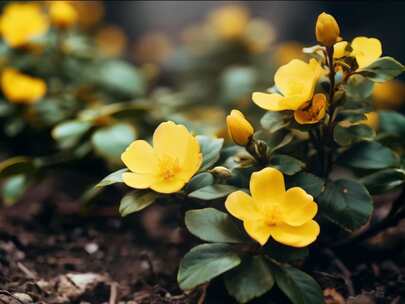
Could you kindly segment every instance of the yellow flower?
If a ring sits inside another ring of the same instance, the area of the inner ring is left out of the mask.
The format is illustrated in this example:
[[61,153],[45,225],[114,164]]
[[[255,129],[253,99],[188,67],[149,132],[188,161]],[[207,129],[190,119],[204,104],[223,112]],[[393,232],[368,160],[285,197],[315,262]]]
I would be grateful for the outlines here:
[[255,104],[267,110],[273,111],[296,110],[306,102],[312,98],[316,84],[322,72],[322,70],[319,64],[315,59],[311,59],[309,63],[296,59],[294,59],[287,64],[279,68],[276,73],[274,79],[276,87],[282,94],[274,93],[266,93],[254,92],[252,98]]
[[313,201],[313,197],[305,192],[302,188],[298,187],[291,188],[286,191],[284,182],[284,178],[281,172],[273,168],[266,168],[258,172],[253,173],[250,180],[250,188],[251,196],[242,191],[237,191],[230,194],[225,202],[225,206],[229,213],[243,221],[244,227],[247,233],[263,246],[271,236],[276,241],[283,244],[294,247],[304,247],[315,241],[320,231],[319,225],[313,219],[317,212],[318,208],[317,204]]
[[227,125],[229,134],[233,141],[237,144],[243,146],[247,145],[254,132],[254,128],[252,126],[249,122],[241,112],[237,110],[232,110],[230,114],[226,118]]
[[349,54],[348,50],[347,52],[346,50],[346,46],[347,48],[348,42],[346,41],[341,41],[335,44],[334,43],[334,48],[333,57],[336,59],[341,58]]
[[0,19],[0,31],[3,38],[10,47],[19,47],[27,45],[33,38],[43,35],[48,31],[49,25],[46,15],[41,11],[41,7],[39,5],[32,3],[11,3],[5,7],[4,11]]
[[41,99],[46,93],[47,88],[46,84],[43,80],[39,78],[35,78],[28,75],[23,74],[14,69],[10,68],[6,68],[2,73],[1,80],[1,84],[2,90],[7,99],[15,103],[34,103]]
[[324,94],[318,93],[320,94],[315,94],[312,100],[306,103],[298,109],[299,110],[294,111],[294,116],[296,121],[301,124],[310,124],[317,123],[325,117],[327,106],[327,99]]
[[170,121],[159,124],[153,135],[153,146],[143,140],[137,140],[132,143],[121,156],[121,159],[131,172],[123,174],[123,180],[126,185],[138,189],[144,189],[149,188],[157,192],[164,193],[172,193],[180,191],[184,186],[200,168],[202,161],[202,155],[200,152],[200,146],[198,142],[183,125],[178,125]]
[[325,46],[331,47],[329,46],[331,46],[339,40],[340,30],[338,25],[335,19],[332,15],[327,14],[323,12],[318,16],[316,24],[316,37],[318,42]]
[[209,24],[212,28],[216,34],[225,39],[231,39],[240,38],[244,33],[248,24],[249,20],[249,13],[245,7],[235,5],[231,5],[220,8],[216,10],[210,15],[208,20]]
[[361,37],[357,37],[352,41],[351,46],[353,50],[351,55],[355,57],[360,69],[361,68],[366,67],[372,63],[379,58],[382,54],[382,47],[381,43],[378,39],[374,38]]
[[78,14],[75,8],[67,1],[61,1],[57,0],[59,1],[51,1],[49,11],[49,13],[52,23],[59,27],[60,27],[64,28],[69,27],[75,24],[78,18]]

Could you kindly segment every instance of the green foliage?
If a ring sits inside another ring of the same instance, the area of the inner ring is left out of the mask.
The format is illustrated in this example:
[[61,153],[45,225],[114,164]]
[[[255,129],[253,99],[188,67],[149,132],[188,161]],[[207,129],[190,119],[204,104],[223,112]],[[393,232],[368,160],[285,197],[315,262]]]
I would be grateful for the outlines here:
[[305,172],[301,172],[292,176],[286,177],[286,181],[288,188],[295,187],[297,186],[302,188],[308,193],[312,195],[313,197],[317,197],[324,189],[324,180],[310,173]]
[[226,273],[224,277],[225,281],[225,285],[228,292],[231,295],[240,303],[247,303],[255,298],[263,295],[270,290],[271,290],[274,284],[274,279],[270,269],[263,257],[259,256],[255,256],[251,257],[246,257],[239,266]]
[[329,220],[347,230],[354,230],[359,228],[367,222],[373,211],[373,202],[371,196],[363,185],[353,180],[340,179],[327,184],[323,193],[319,196],[318,201],[322,215]]
[[203,161],[201,166],[200,171],[202,171],[206,170],[212,166],[219,160],[220,156],[220,152],[223,145],[223,139],[217,139],[210,137],[201,135],[196,137],[199,142],[201,151],[203,157]]
[[241,263],[241,259],[232,246],[228,244],[221,244],[214,243],[210,244],[203,244],[195,247],[186,254],[180,264],[177,279],[180,287],[184,290],[192,289],[200,285],[208,282],[219,275],[236,267]]
[[338,160],[341,164],[352,167],[356,168],[367,169],[382,169],[390,167],[395,167],[399,165],[399,160],[397,155],[393,151],[388,148],[377,142],[363,142],[365,141],[356,143],[352,146],[340,156]]
[[217,199],[222,198],[235,191],[239,189],[237,188],[229,185],[221,184],[216,184],[214,185],[209,185],[192,192],[188,194],[189,197],[196,198],[202,200],[213,200]]
[[239,243],[247,240],[239,227],[231,217],[227,214],[219,211],[213,208],[206,208],[204,209],[186,211],[185,220],[186,226],[191,233],[196,236],[205,241],[223,243]]
[[203,172],[194,176],[186,186],[183,190],[187,193],[190,193],[202,188],[213,184],[215,180],[214,181],[214,177],[211,173],[207,172]]
[[404,66],[400,63],[391,57],[382,57],[378,59],[368,66],[358,71],[361,74],[373,81],[378,82],[383,82],[394,78],[404,72]]
[[316,281],[311,277],[307,274],[293,267],[289,266],[280,266],[272,264],[273,273],[277,285],[289,299],[293,304],[323,304],[324,302],[322,291],[320,287]]
[[305,163],[293,157],[286,155],[279,154],[277,155],[273,155],[270,159],[270,165],[273,167],[278,169],[287,175],[293,175],[304,169],[305,165]]
[[286,127],[290,124],[291,118],[291,116],[284,114],[286,113],[278,112],[267,112],[262,118],[260,122],[261,122],[262,127],[270,132],[275,132]]
[[372,195],[379,194],[395,190],[404,185],[405,181],[405,171],[401,169],[386,169],[384,170],[378,171],[362,178],[361,181]]
[[122,198],[120,203],[119,210],[120,214],[124,217],[128,215],[139,211],[147,207],[156,201],[159,196],[160,195],[156,193],[148,190],[136,190],[127,194]]
[[3,184],[1,190],[2,197],[5,204],[8,205],[12,205],[16,203],[24,194],[29,185],[29,180],[27,176],[22,174],[17,174],[19,175],[14,175],[7,178]]
[[94,132],[91,139],[93,145],[96,152],[107,159],[113,162],[120,163],[120,159],[121,155],[124,151],[136,138],[136,132],[132,125],[125,123],[121,123],[101,128]]
[[373,90],[373,86],[374,86],[373,82],[366,78],[360,75],[356,74],[355,74],[350,77],[349,78],[347,83],[345,86],[345,90],[347,98],[354,101],[362,101],[367,98],[371,96]]
[[367,140],[372,140],[375,136],[375,131],[370,127],[366,125],[362,124],[355,124],[357,125],[352,125],[348,127],[344,127],[338,124],[334,129],[334,139],[339,145],[344,146],[349,146],[357,142]]
[[393,137],[397,137],[399,140],[404,141],[405,135],[405,116],[399,113],[390,111],[380,111],[382,112],[378,112],[379,118],[379,132],[387,134]]
[[59,143],[60,147],[65,148],[72,148],[76,146],[87,131],[89,131],[92,126],[90,122],[77,120],[67,121],[62,123],[58,125],[53,129],[52,134],[53,138]]
[[37,168],[37,164],[34,159],[26,157],[18,156],[16,156],[0,162],[0,179],[9,177],[14,175],[23,174],[30,174],[34,172]]
[[97,187],[103,187],[111,185],[117,183],[122,183],[123,181],[123,176],[122,178],[123,173],[127,172],[128,170],[129,169],[125,168],[116,171],[110,174],[101,180],[96,186]]

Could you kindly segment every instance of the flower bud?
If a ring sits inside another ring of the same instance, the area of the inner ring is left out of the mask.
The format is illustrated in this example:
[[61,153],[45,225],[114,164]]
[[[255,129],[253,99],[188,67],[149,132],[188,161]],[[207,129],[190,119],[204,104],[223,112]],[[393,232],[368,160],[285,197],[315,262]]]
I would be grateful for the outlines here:
[[321,44],[325,46],[330,47],[339,40],[340,31],[339,26],[333,16],[325,13],[324,12],[318,16],[316,24],[316,35],[317,41]]
[[72,26],[76,23],[78,16],[78,15],[75,9],[69,2],[65,1],[52,1],[50,5],[49,12],[51,19],[52,23],[57,26],[61,28],[67,28]]
[[229,134],[232,139],[235,143],[239,145],[244,146],[248,144],[254,132],[254,129],[248,120],[244,116],[240,111],[236,110],[232,110],[230,114],[226,118],[227,125]]
[[217,166],[212,169],[209,171],[213,174],[219,177],[224,178],[228,178],[232,176],[232,172],[227,168],[223,166]]

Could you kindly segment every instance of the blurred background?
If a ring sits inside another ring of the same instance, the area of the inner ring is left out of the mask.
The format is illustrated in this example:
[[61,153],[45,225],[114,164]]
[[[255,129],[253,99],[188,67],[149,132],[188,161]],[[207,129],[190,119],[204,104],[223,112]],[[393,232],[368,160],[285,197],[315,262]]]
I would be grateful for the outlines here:
[[105,1],[106,22],[121,26],[131,41],[138,39],[144,32],[155,31],[163,32],[173,36],[187,26],[203,20],[208,13],[218,7],[226,5],[239,4],[247,7],[253,16],[261,17],[267,20],[274,26],[277,42],[293,40],[308,45],[315,44],[313,29],[317,15],[321,12],[325,11],[335,16],[341,26],[342,35],[349,39],[359,35],[376,37],[383,41],[383,48],[384,54],[388,54],[402,62],[405,61],[404,38],[399,32],[405,25],[405,20],[402,16],[405,12],[405,2],[399,1],[392,1],[389,6],[384,2],[369,2],[366,6],[363,2],[353,1]]

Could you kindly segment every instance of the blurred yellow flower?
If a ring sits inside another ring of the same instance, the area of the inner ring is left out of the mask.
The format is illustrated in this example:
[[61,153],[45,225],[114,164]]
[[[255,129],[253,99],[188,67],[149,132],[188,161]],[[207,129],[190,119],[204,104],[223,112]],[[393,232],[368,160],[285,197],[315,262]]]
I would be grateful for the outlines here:
[[49,13],[51,20],[52,23],[59,27],[64,28],[70,27],[76,23],[78,19],[78,14],[75,8],[74,7],[70,2],[66,1],[61,1],[57,0],[59,1],[51,1],[49,9]]
[[320,94],[315,94],[312,100],[308,102],[301,106],[298,110],[294,111],[294,117],[296,121],[300,124],[310,124],[317,123],[325,117],[327,106],[327,99],[324,94],[318,93]]
[[217,35],[225,39],[233,39],[240,38],[244,33],[249,21],[249,12],[245,7],[236,5],[229,5],[217,9],[210,14],[208,18],[208,23],[212,28]]
[[83,28],[88,29],[96,25],[104,16],[104,7],[102,1],[82,1],[72,0],[68,2],[70,2],[74,7],[77,13],[78,17],[78,24]]
[[366,119],[361,122],[362,123],[367,125],[377,131],[379,126],[379,117],[378,112],[371,112],[364,114],[366,115]]
[[382,54],[382,47],[381,43],[378,39],[374,38],[361,37],[357,37],[351,42],[352,51],[351,55],[355,57],[360,69],[361,68],[366,67],[372,63],[379,58]]
[[340,31],[339,26],[335,19],[332,15],[323,12],[318,16],[316,24],[316,37],[318,42],[325,46],[332,47],[339,39]]
[[164,193],[174,193],[180,191],[184,186],[200,168],[202,161],[202,156],[199,143],[195,137],[182,125],[178,125],[170,121],[159,124],[153,135],[153,146],[143,140],[137,140],[132,143],[121,156],[121,159],[131,172],[123,173],[123,180],[126,185],[138,189],[144,189],[149,188],[157,192]]
[[227,125],[229,134],[232,139],[235,143],[239,145],[244,146],[248,144],[254,132],[254,128],[241,112],[237,110],[232,110],[230,114],[226,118]]
[[46,93],[47,87],[45,81],[39,78],[35,78],[28,75],[23,74],[12,68],[7,68],[2,72],[1,79],[1,87],[4,94],[10,102],[19,103],[24,103],[29,104],[34,103],[41,99]]
[[381,83],[374,83],[373,97],[374,105],[377,109],[397,109],[401,107],[405,102],[405,85],[402,81],[396,80],[392,80]]
[[296,59],[304,60],[307,58],[306,57],[302,50],[304,46],[301,44],[297,42],[293,41],[289,41],[281,44],[276,47],[273,53],[273,57],[277,65],[284,65],[291,61],[291,60]]
[[125,34],[121,28],[117,26],[110,25],[101,28],[97,33],[95,38],[97,46],[104,55],[110,57],[119,56],[123,54],[127,45],[128,40]]
[[48,31],[49,25],[47,17],[43,12],[38,4],[32,3],[11,3],[6,6],[0,18],[0,31],[3,38],[10,47],[19,47],[26,46],[32,39],[42,35]]
[[271,236],[275,241],[293,247],[304,247],[315,241],[320,232],[320,227],[313,219],[317,213],[318,207],[314,201],[312,196],[308,194],[300,187],[289,188],[286,192],[283,174],[279,170],[272,168],[266,168],[258,172],[252,173],[250,181],[250,188],[251,196],[242,191],[237,191],[230,194],[226,199],[225,206],[229,213],[235,217],[243,221],[244,227],[247,233],[254,239],[262,245],[266,243]]
[[171,55],[173,51],[173,47],[171,42],[165,34],[157,32],[152,32],[144,35],[136,43],[134,46],[134,58],[136,62],[143,63],[154,63],[159,64],[163,62]]
[[312,98],[316,84],[322,72],[322,69],[320,65],[315,59],[311,59],[309,63],[296,59],[294,59],[287,64],[279,68],[276,73],[274,79],[276,87],[282,93],[266,93],[254,92],[252,98],[254,103],[267,110],[273,111],[296,110]]
[[274,40],[276,35],[274,30],[271,24],[265,20],[260,19],[256,18],[249,22],[246,28],[244,38],[246,45],[250,51],[250,52],[255,53],[261,53],[266,51]]

